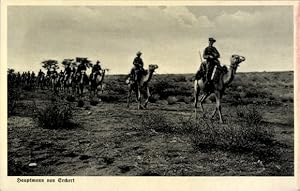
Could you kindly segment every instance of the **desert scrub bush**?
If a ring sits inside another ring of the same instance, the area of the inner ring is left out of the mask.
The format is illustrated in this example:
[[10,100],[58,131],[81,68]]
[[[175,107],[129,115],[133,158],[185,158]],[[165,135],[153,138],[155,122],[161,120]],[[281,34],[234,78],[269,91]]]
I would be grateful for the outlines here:
[[186,96],[178,95],[180,96],[176,96],[177,102],[183,102],[187,104],[191,103],[193,98],[193,96]]
[[91,99],[90,101],[90,105],[95,106],[100,102],[96,99]]
[[136,127],[134,127],[138,130],[147,132],[152,131],[166,133],[172,133],[176,131],[176,125],[170,121],[167,120],[164,114],[160,112],[155,112],[157,113],[145,113],[138,117],[137,119],[138,123],[136,123]]
[[81,98],[79,101],[78,99],[77,106],[78,107],[83,107],[84,106],[84,102]]
[[22,89],[26,91],[32,91],[33,87],[30,85],[24,85]]
[[16,88],[10,87],[9,85],[8,90],[8,116],[10,116],[14,114],[15,113],[15,109],[18,101],[20,98],[20,91]]
[[288,102],[293,103],[294,99],[294,97],[293,93],[288,93],[284,94],[280,96],[280,100],[283,102]]
[[[246,121],[231,122],[221,125],[218,123],[208,120],[204,118],[201,118],[196,121],[194,121],[184,124],[189,131],[190,138],[193,146],[196,150],[219,149],[228,151],[237,152],[252,152],[257,154],[260,156],[265,155],[272,154],[273,150],[269,148],[272,147],[274,140],[274,136],[272,132],[262,126],[253,124],[249,125]],[[243,124],[246,123],[246,125]]]
[[70,102],[74,102],[75,100],[75,96],[71,95],[68,95],[66,98],[66,100]]
[[193,90],[191,86],[187,85],[187,83],[177,82],[175,86],[174,83],[163,81],[159,81],[161,82],[155,83],[150,87],[151,91],[152,92],[159,95],[160,97],[160,99],[166,99],[170,96],[192,96]]
[[172,105],[176,103],[178,101],[176,97],[174,96],[169,96],[167,99],[168,105]]
[[73,116],[73,109],[69,103],[67,103],[60,101],[52,101],[52,102],[45,104],[47,105],[43,108],[38,108],[37,106],[35,110],[36,114],[36,118],[39,125],[44,128],[53,129],[57,129],[73,127],[74,124],[71,121],[71,120]]
[[149,102],[151,103],[155,103],[159,100],[160,96],[157,94],[153,94],[155,95],[151,95],[149,98]]
[[244,122],[249,126],[258,126],[261,122],[263,118],[261,113],[258,108],[258,106],[254,105],[251,105],[247,106],[237,106],[236,109],[236,113],[240,121]]
[[174,77],[173,81],[176,82],[186,82],[187,81],[185,76],[181,75],[177,76],[174,76]]
[[97,98],[99,98],[104,102],[113,103],[111,102],[116,102],[120,100],[120,97],[124,97],[126,96],[111,95],[101,95]]

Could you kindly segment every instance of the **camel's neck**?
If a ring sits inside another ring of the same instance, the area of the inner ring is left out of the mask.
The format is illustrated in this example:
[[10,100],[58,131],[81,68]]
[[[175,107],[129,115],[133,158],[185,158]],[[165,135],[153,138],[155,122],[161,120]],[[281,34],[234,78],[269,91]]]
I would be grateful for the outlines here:
[[102,77],[101,75],[101,80],[99,81],[103,81],[104,79],[105,74],[106,70],[103,70]]
[[234,69],[231,65],[228,71],[223,77],[223,81],[225,86],[229,85],[233,80],[235,75],[236,69]]
[[152,70],[148,70],[148,72],[146,76],[145,76],[143,81],[145,82],[149,82],[151,79],[153,75],[154,71]]

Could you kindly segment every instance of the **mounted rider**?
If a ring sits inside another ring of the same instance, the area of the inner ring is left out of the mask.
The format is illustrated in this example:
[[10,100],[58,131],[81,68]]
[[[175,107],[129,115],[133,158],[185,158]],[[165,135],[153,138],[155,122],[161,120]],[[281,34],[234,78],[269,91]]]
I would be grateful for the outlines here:
[[58,77],[58,73],[55,68],[53,68],[53,72],[52,70],[50,77],[51,76],[52,79],[56,79],[54,78]]
[[40,69],[40,71],[38,73],[38,78],[39,78],[45,75],[43,71]]
[[214,38],[209,38],[209,46],[205,48],[203,55],[203,58],[206,59],[206,63],[205,78],[205,84],[210,83],[213,71],[215,66],[220,66],[220,61],[217,59],[220,58],[220,55],[218,51],[213,45],[216,41]]
[[102,68],[101,67],[100,62],[98,59],[96,63],[93,67],[92,70],[90,77],[90,80],[95,79],[96,79],[97,75],[101,75]]
[[51,73],[51,72],[49,68],[47,70],[46,77],[49,77],[50,79]]
[[218,58],[220,58],[220,55],[218,51],[213,45],[216,41],[214,38],[210,38],[208,40],[209,42],[209,46],[205,48],[204,52],[203,53],[203,58],[207,60],[203,62],[202,62],[200,67],[196,74],[196,79],[198,79],[202,78],[204,82],[205,87],[206,86],[211,82],[212,78],[212,74],[215,67],[216,66],[220,66],[220,62],[219,62]]
[[82,62],[78,65],[77,72],[75,73],[81,73],[81,71],[86,71],[87,69],[86,65]]
[[76,76],[80,78],[83,73],[84,75],[84,79],[88,79],[86,72],[87,68],[85,62],[83,62],[87,60],[82,60],[78,58],[77,59],[80,63],[77,68],[76,75]]
[[34,81],[35,79],[35,74],[32,70],[31,76],[30,77],[31,81]]
[[141,57],[142,53],[143,52],[139,51],[135,54],[138,55],[134,58],[133,62],[133,66],[134,65],[130,72],[130,73],[128,76],[130,77],[128,78],[135,81],[140,79],[143,73],[145,73],[145,71],[143,67],[144,65],[144,63]]
[[68,63],[67,62],[66,67],[64,71],[65,81],[67,81],[71,75],[72,71],[71,66],[70,68],[70,63]]

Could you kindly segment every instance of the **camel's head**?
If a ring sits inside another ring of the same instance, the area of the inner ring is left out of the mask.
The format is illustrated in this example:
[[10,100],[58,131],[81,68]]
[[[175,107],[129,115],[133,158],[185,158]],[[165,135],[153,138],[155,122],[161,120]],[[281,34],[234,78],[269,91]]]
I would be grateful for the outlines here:
[[244,61],[245,61],[245,57],[237,55],[232,55],[230,59],[231,65],[232,68],[236,70],[239,66],[240,63]]
[[149,67],[149,71],[155,71],[158,67],[158,65],[154,64],[150,64]]

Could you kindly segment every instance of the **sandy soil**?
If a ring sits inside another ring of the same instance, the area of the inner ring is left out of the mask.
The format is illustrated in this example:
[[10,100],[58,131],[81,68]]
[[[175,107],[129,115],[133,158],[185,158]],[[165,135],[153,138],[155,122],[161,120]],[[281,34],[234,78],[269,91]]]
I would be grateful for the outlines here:
[[[178,103],[169,106],[165,101],[150,104],[147,110],[137,111],[135,103],[128,109],[125,103],[107,103],[101,102],[96,106],[90,106],[86,100],[85,104],[89,107],[78,108],[74,102],[75,107],[73,121],[79,125],[75,128],[69,129],[46,129],[39,127],[30,114],[30,105],[33,99],[39,106],[48,100],[47,93],[39,91],[30,96],[25,96],[18,104],[17,111],[15,115],[8,118],[8,147],[9,175],[56,175],[89,176],[113,176],[117,175],[128,176],[210,176],[253,175],[257,176],[264,175],[272,176],[293,175],[293,139],[294,135],[293,116],[293,103],[271,106],[263,105],[259,106],[263,114],[263,123],[274,130],[278,143],[276,147],[278,154],[276,160],[268,160],[260,158],[252,153],[238,153],[220,150],[200,151],[193,148],[188,136],[169,133],[162,133],[154,131],[141,132],[136,128],[138,119],[146,113],[154,113],[161,112],[174,122],[182,117],[187,117],[193,114],[192,104]],[[223,104],[223,110],[225,121],[231,120],[233,106]],[[209,112],[213,110],[214,104],[204,104],[205,109]],[[29,163],[35,163],[38,165],[30,168]]]

